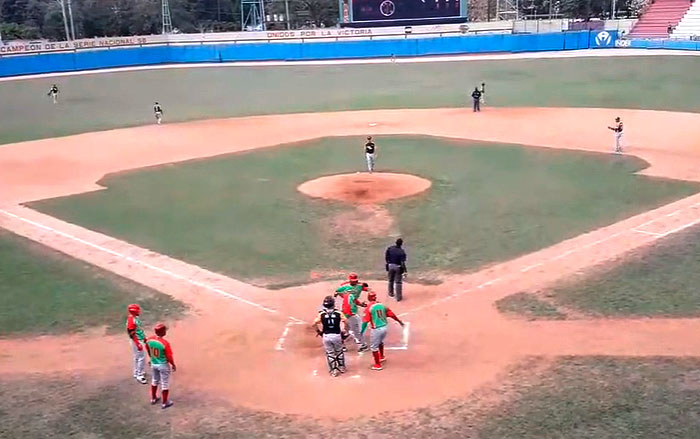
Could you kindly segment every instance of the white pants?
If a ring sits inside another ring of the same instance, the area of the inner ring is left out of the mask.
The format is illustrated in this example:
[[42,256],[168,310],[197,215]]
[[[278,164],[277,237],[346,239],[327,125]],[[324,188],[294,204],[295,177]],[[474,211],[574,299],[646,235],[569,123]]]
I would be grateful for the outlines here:
[[158,124],[161,124],[162,118],[162,114],[161,112],[157,112],[155,113],[155,117],[156,119]]
[[141,343],[143,349],[139,351],[136,346],[136,344],[132,339],[131,343],[133,358],[133,377],[140,377],[145,376],[145,357],[146,353],[144,344]]
[[623,132],[615,132],[615,152],[622,152],[622,142]]
[[171,374],[171,368],[169,364],[161,364],[157,365],[152,365],[152,380],[151,384],[154,386],[160,385],[161,390],[169,390],[169,386]]
[[372,352],[378,352],[380,345],[382,345],[387,335],[387,330],[389,329],[385,326],[380,328],[372,329],[370,336],[370,348]]
[[363,335],[361,333],[360,322],[360,318],[357,314],[347,318],[346,323],[349,331],[353,336],[356,343],[362,345],[366,345]]
[[374,171],[375,159],[375,154],[366,153],[366,159],[368,172],[370,172],[370,173]]
[[53,99],[53,103],[56,104],[58,100],[58,94],[56,93],[51,93],[52,99]]

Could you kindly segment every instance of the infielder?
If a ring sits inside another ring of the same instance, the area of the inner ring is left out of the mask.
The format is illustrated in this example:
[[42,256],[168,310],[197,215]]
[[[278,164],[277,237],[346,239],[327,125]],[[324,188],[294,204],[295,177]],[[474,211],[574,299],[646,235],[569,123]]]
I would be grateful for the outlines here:
[[133,356],[133,376],[140,384],[146,384],[147,380],[145,376],[145,354],[144,350],[145,334],[142,328],[141,322],[139,318],[141,311],[139,304],[130,304],[127,308],[128,314],[126,324],[127,333],[129,337]]
[[370,369],[379,371],[383,369],[382,363],[386,361],[384,353],[384,343],[387,333],[388,317],[394,319],[403,327],[404,323],[386,306],[378,302],[374,291],[370,291],[368,294],[369,303],[366,309],[363,321],[361,332],[363,335],[368,325],[371,325],[370,344],[370,348],[372,352],[374,363]]
[[615,126],[608,126],[608,129],[612,130],[615,134],[615,146],[614,153],[618,154],[622,153],[622,149],[621,142],[623,134],[623,124],[620,117],[615,117]]
[[158,124],[160,125],[162,121],[163,114],[163,110],[161,106],[158,102],[155,102],[153,107],[154,113],[157,123]]
[[346,371],[343,347],[343,337],[347,336],[345,318],[342,313],[335,308],[335,299],[331,296],[326,296],[323,301],[323,310],[319,312],[317,317],[314,322],[314,326],[318,335],[322,337],[330,375],[335,377]]
[[52,97],[53,103],[57,105],[58,99],[59,90],[56,84],[53,84],[49,91],[46,95]]
[[171,373],[176,371],[176,367],[171,346],[168,341],[163,338],[167,332],[167,327],[162,323],[158,323],[154,329],[155,335],[151,336],[147,339],[146,344],[151,363],[152,375],[152,379],[150,391],[151,398],[150,402],[154,406],[159,400],[156,393],[160,384],[162,397],[162,403],[161,408],[166,409],[172,406],[173,402],[169,400],[169,387]]
[[471,94],[473,106],[473,112],[480,112],[480,104],[482,96],[482,94],[478,87],[475,87],[473,92]]
[[374,169],[376,157],[376,146],[373,141],[371,136],[367,136],[367,141],[365,145],[365,154],[368,172],[372,173]]

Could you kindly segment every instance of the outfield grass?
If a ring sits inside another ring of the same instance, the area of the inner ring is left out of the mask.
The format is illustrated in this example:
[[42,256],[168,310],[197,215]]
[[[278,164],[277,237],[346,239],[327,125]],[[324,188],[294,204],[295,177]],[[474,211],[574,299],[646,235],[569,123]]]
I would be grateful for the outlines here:
[[[153,123],[152,106],[155,100],[164,105],[166,122],[259,114],[332,111],[383,108],[412,108],[465,106],[469,92],[484,80],[487,84],[487,105],[492,106],[546,106],[629,108],[700,112],[700,61],[699,57],[640,57],[512,60],[397,64],[199,68],[96,74],[83,76],[0,82],[0,143],[4,143],[149,123]],[[54,81],[61,89],[59,105],[53,105],[45,94]]]
[[93,327],[105,326],[112,331],[122,331],[128,303],[139,302],[144,309],[147,321],[154,322],[158,319],[178,317],[185,310],[184,305],[163,294],[82,262],[76,260],[0,229],[0,329],[0,336],[71,332]]
[[655,439],[660,438],[697,439],[697,420],[700,415],[700,362],[696,359],[655,359],[567,358],[559,361],[550,369],[533,374],[534,359],[508,375],[509,380],[487,389],[434,406],[390,414],[380,413],[373,417],[354,417],[347,421],[328,422],[256,411],[229,405],[217,400],[215,395],[202,395],[176,388],[173,395],[177,405],[165,412],[147,403],[147,389],[128,379],[99,383],[63,378],[14,377],[0,382],[0,438],[99,437],[114,439],[151,438],[155,439],[276,438],[320,439],[334,437],[360,438],[453,439]]
[[685,231],[670,236],[618,263],[599,266],[591,275],[557,286],[549,294],[555,302],[587,313],[608,316],[654,316],[697,317],[700,313],[700,234],[700,226],[695,226]]
[[[363,168],[363,157],[357,153],[357,138],[328,138],[293,147],[282,147],[134,171],[105,178],[102,183],[108,190],[33,203],[31,207],[159,252],[263,286],[309,282],[312,271],[328,275],[353,269],[369,276],[383,275],[383,249],[395,239],[390,231],[373,237],[358,233],[349,237],[332,234],[326,226],[334,216],[354,209],[342,204],[310,199],[296,191],[296,185],[321,175],[352,171]],[[696,192],[699,185],[632,175],[646,165],[642,160],[628,157],[490,144],[474,144],[427,137],[389,137],[378,139],[382,151],[378,169],[413,173],[433,180],[433,186],[427,193],[386,205],[406,241],[412,278],[432,277],[431,271],[461,272],[524,254]]]

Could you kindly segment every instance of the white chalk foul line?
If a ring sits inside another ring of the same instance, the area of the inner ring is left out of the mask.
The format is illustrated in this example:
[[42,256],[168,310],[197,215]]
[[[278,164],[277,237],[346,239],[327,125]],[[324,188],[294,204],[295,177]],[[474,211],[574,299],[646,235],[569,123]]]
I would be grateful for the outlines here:
[[[630,228],[624,231],[614,233],[592,242],[581,246],[576,247],[561,254],[542,260],[544,261],[524,267],[519,271],[524,273],[553,261],[563,259],[575,253],[603,243],[622,235],[625,231],[642,233],[654,237],[654,240],[673,234],[700,223],[700,218],[670,230],[662,233],[650,232],[640,229],[645,226],[661,220],[661,218],[655,218],[639,225]],[[503,276],[483,283],[475,287],[471,287],[460,292],[445,296],[405,312],[398,316],[403,317],[419,311],[456,298],[477,289],[482,289],[499,281],[509,277],[514,277],[516,273],[512,272]],[[670,217],[675,216],[681,213],[684,209],[679,209],[663,216]],[[700,206],[699,201],[686,209],[693,209]]]
[[292,326],[295,325],[304,324],[300,320],[294,319],[290,317],[290,319],[284,327],[282,334],[279,338],[274,349],[278,351],[283,351],[285,342],[288,335],[290,331]]
[[[58,235],[119,258],[147,268],[176,279],[184,281],[193,285],[210,291],[220,295],[240,302],[269,313],[277,314],[278,311],[227,292],[217,287],[198,281],[194,280],[173,272],[143,261],[126,255],[83,239],[43,224],[23,217],[0,208],[0,213],[54,234]],[[303,322],[293,317],[288,318],[295,322]]]

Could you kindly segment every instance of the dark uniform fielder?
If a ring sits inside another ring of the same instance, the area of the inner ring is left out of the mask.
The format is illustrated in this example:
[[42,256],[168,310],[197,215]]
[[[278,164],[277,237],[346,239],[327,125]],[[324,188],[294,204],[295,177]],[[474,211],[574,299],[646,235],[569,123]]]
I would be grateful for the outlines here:
[[473,102],[473,111],[476,112],[480,112],[480,103],[482,95],[482,92],[477,88],[479,87],[475,87],[473,93],[472,91],[471,95]]
[[58,99],[59,90],[56,84],[53,84],[49,91],[46,95],[52,97],[53,103],[57,105]]
[[371,136],[367,136],[367,141],[365,145],[365,154],[368,172],[371,173],[374,171],[375,162],[376,158],[376,146]]
[[158,102],[155,102],[153,107],[154,113],[158,125],[162,124],[163,110],[161,106]]
[[622,139],[624,127],[620,117],[616,117],[614,126],[607,127],[614,132],[615,136],[615,142],[614,153],[618,154],[622,153]]

